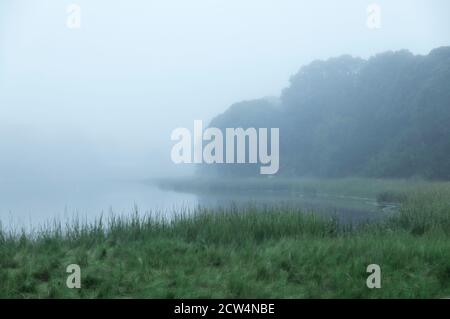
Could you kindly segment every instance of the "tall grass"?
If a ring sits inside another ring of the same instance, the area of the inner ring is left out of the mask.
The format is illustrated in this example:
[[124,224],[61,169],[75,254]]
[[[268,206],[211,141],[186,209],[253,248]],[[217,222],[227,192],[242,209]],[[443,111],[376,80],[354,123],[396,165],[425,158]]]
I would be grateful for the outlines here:
[[[47,298],[67,297],[98,298],[112,297],[187,298],[246,297],[263,298],[340,298],[344,297],[361,298],[438,298],[450,296],[450,188],[438,185],[409,192],[398,213],[385,220],[357,227],[340,225],[336,219],[322,217],[293,208],[257,208],[212,210],[199,208],[193,212],[185,211],[170,220],[157,215],[140,216],[137,211],[128,217],[110,216],[89,224],[75,220],[65,225],[57,223],[32,233],[0,231],[0,297]],[[366,266],[374,262],[382,267],[382,289],[371,290],[366,287]],[[65,267],[74,263],[80,265],[82,270],[82,290],[67,289]]]

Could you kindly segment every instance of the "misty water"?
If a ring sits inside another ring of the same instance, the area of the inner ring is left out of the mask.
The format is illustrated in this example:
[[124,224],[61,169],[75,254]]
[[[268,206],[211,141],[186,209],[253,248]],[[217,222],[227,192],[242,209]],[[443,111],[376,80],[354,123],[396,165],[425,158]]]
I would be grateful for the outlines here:
[[31,230],[59,221],[64,223],[72,221],[76,218],[84,222],[91,222],[97,220],[100,216],[107,217],[111,215],[131,215],[136,209],[141,217],[152,212],[171,218],[175,213],[190,211],[198,207],[218,208],[275,207],[294,207],[301,208],[308,212],[312,212],[328,216],[335,216],[345,223],[375,220],[387,214],[386,208],[380,207],[371,199],[324,196],[317,196],[273,191],[255,192],[229,192],[209,194],[201,194],[177,192],[165,189],[161,189],[151,184],[135,181],[80,180],[76,181],[5,181],[0,184],[0,220],[4,228],[18,230],[22,229]]

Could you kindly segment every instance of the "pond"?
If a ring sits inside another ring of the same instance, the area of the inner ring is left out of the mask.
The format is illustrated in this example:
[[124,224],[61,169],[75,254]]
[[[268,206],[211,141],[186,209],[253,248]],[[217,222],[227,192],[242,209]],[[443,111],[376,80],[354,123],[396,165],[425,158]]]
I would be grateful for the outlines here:
[[102,216],[107,216],[111,213],[117,215],[130,215],[136,208],[141,215],[151,212],[156,212],[170,218],[174,214],[181,211],[191,210],[199,206],[211,208],[243,207],[265,207],[270,206],[294,207],[329,216],[335,216],[344,222],[355,222],[375,220],[384,216],[389,213],[387,207],[380,207],[373,199],[325,195],[307,195],[273,190],[240,192],[188,193],[167,189],[163,189],[151,184],[134,181],[79,180],[81,181],[6,181],[0,182],[0,221],[5,229],[32,229],[56,221],[66,222],[72,220],[76,217],[83,221],[93,221]]

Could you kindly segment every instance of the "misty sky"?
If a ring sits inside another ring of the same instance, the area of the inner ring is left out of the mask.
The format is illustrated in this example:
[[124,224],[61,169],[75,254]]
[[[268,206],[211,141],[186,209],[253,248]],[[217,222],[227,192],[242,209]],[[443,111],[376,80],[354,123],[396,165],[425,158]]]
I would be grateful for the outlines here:
[[[103,176],[127,178],[140,178],[182,169],[170,164],[170,132],[179,126],[192,127],[194,119],[209,120],[236,101],[277,95],[289,84],[289,79],[301,66],[318,58],[322,59],[343,54],[365,57],[387,50],[409,49],[416,54],[426,54],[433,48],[450,44],[450,2],[446,0],[345,1],[255,0],[129,0],[125,1],[87,0],[0,0],[0,178],[91,176],[95,173]],[[366,27],[366,7],[373,2],[380,4],[382,11],[381,30],[371,30]],[[81,29],[66,28],[66,5],[77,2],[81,7]]]

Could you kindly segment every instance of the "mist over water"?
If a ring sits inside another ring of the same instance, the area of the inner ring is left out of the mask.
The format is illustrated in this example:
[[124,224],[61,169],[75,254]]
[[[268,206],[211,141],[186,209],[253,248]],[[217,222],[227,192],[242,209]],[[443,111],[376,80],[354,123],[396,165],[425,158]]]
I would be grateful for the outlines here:
[[365,58],[387,50],[408,49],[415,54],[427,54],[431,49],[448,44],[449,21],[444,14],[450,10],[449,1],[377,1],[383,9],[382,29],[368,30],[366,7],[371,2],[359,1],[260,1],[147,1],[119,2],[82,0],[76,1],[82,9],[81,29],[74,30],[66,27],[66,6],[74,1],[43,1],[3,0],[0,4],[0,219],[4,224],[11,220],[21,223],[41,223],[46,220],[76,213],[92,218],[110,210],[120,213],[131,213],[135,204],[143,211],[183,206],[192,207],[202,202],[196,196],[165,191],[140,183],[143,178],[190,175],[195,167],[188,165],[175,165],[170,161],[171,131],[178,127],[192,128],[194,120],[202,120],[206,123],[236,102],[280,94],[300,67],[314,60],[347,54]]
[[197,202],[195,195],[183,194],[161,190],[155,187],[132,181],[106,180],[51,181],[46,180],[42,182],[36,181],[32,184],[20,182],[6,183],[1,185],[2,201],[0,207],[0,219],[6,229],[19,230],[23,228],[27,230],[37,229],[42,226],[61,222],[63,226],[68,222],[78,219],[82,222],[91,223],[97,221],[102,217],[105,222],[111,216],[131,216],[137,211],[141,216],[148,215],[163,215],[169,218],[176,212],[194,208]]

